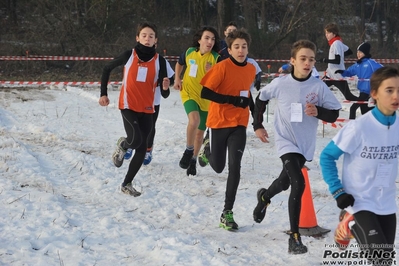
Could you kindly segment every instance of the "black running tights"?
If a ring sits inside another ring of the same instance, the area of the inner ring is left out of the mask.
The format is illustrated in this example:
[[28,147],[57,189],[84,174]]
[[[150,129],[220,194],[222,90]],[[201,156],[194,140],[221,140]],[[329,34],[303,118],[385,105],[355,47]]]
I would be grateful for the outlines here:
[[215,129],[210,129],[210,144],[211,152],[209,158],[209,163],[216,173],[220,173],[224,170],[226,162],[226,156],[228,152],[228,173],[225,196],[224,210],[232,210],[235,202],[236,195],[240,180],[241,161],[246,144],[246,127],[242,126],[236,126],[238,127]]
[[[396,214],[384,215],[378,215],[369,211],[360,211],[354,214],[355,224],[352,226],[351,230],[361,250],[369,253],[370,263],[373,259],[373,265],[392,265],[392,258],[395,258],[394,244],[396,231]],[[385,253],[385,258],[381,254]]]
[[333,85],[339,89],[344,96],[346,100],[353,101],[357,101],[358,99],[358,97],[351,92],[348,84],[346,80],[324,80],[325,84],[329,87],[330,87]]
[[289,215],[290,223],[290,232],[299,232],[299,222],[301,207],[301,200],[305,187],[305,180],[302,172],[302,168],[305,164],[306,160],[303,155],[296,153],[287,153],[280,157],[283,163],[283,168],[278,178],[274,180],[268,189],[266,195],[267,197],[271,198],[281,192],[287,190],[291,185],[291,190],[288,202]]
[[155,105],[154,108],[155,109],[153,115],[153,124],[152,129],[148,138],[147,143],[147,149],[149,149],[153,147],[154,139],[156,131],[156,121],[157,121],[160,109],[160,105]]
[[124,126],[127,135],[126,140],[123,144],[124,149],[130,148],[135,150],[134,154],[130,162],[128,171],[126,175],[124,180],[124,184],[130,183],[134,178],[141,167],[146,153],[147,147],[147,139],[151,131],[153,123],[152,118],[153,114],[141,113],[135,112],[129,109],[121,110]]

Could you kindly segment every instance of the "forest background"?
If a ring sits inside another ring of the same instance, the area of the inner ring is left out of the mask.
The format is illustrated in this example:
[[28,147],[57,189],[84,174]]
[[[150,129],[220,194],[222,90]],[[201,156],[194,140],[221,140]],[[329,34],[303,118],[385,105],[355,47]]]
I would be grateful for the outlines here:
[[[296,40],[305,38],[315,42],[318,48],[317,58],[327,57],[329,47],[324,35],[323,28],[327,23],[334,22],[340,26],[341,35],[344,41],[355,53],[349,58],[355,59],[357,46],[365,40],[371,43],[373,58],[397,58],[399,47],[397,40],[399,31],[399,0],[331,0],[327,1],[311,0],[83,0],[2,0],[0,4],[0,56],[25,56],[30,55],[101,57],[114,57],[125,50],[134,47],[137,23],[148,21],[155,23],[158,28],[158,50],[162,55],[178,56],[191,45],[194,32],[204,25],[214,26],[222,38],[225,25],[232,20],[248,30],[252,38],[249,55],[256,59],[276,59],[269,62],[259,62],[262,70],[276,72],[282,63],[277,60],[288,60],[290,56],[290,46]],[[101,60],[75,61],[13,61],[0,59],[0,80],[60,80],[98,81],[101,77],[102,69],[106,62]],[[113,80],[121,80],[121,72],[114,71]],[[318,71],[322,71],[327,65],[317,64]]]

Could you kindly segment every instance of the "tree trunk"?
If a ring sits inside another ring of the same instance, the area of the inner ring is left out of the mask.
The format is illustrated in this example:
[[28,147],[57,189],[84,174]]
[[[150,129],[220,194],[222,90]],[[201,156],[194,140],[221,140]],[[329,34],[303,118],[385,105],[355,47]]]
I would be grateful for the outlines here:
[[384,18],[383,13],[382,15],[383,9],[382,11],[380,0],[377,0],[376,5],[376,10],[377,10],[376,14],[377,26],[377,31],[378,48],[379,50],[383,49],[383,32],[385,27],[385,23],[383,26],[382,21]]
[[359,24],[360,38],[359,43],[360,43],[365,40],[365,9],[365,5],[364,0],[361,0],[360,5],[361,10],[360,11],[360,26]]

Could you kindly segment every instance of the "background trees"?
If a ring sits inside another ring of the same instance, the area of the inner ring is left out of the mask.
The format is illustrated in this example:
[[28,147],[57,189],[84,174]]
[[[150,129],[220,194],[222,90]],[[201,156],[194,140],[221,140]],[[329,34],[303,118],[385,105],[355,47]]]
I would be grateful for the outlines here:
[[[223,36],[224,25],[233,20],[250,32],[254,43],[250,48],[251,54],[254,58],[289,59],[289,46],[297,39],[306,38],[315,42],[319,49],[320,57],[325,56],[328,50],[328,45],[323,32],[323,26],[329,22],[339,23],[344,41],[354,51],[359,43],[367,39],[372,45],[372,53],[374,57],[385,58],[395,58],[398,50],[399,0],[354,0],[350,1],[334,0],[326,1],[308,0],[137,0],[7,0],[0,2],[0,55],[25,55],[27,50],[31,55],[63,55],[113,57],[122,51],[134,47],[137,22],[152,21],[158,25],[159,51],[165,51],[169,55],[178,55],[190,45],[193,32],[203,25],[212,25],[218,29],[219,33]],[[69,62],[68,66],[75,71],[87,74],[91,72],[98,74],[103,64],[96,62]],[[26,62],[7,62],[1,61],[0,70],[3,74],[26,67]],[[58,67],[65,68],[65,62],[44,62],[34,64],[45,69]],[[32,67],[33,73],[38,69]]]

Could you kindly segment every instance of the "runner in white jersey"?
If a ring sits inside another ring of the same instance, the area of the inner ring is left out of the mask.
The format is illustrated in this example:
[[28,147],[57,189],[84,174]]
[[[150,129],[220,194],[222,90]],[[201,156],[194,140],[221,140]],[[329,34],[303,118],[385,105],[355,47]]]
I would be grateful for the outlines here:
[[294,68],[290,75],[277,78],[261,89],[255,103],[254,128],[256,136],[263,142],[268,142],[268,134],[262,124],[265,107],[269,100],[273,99],[277,101],[274,116],[275,137],[277,152],[283,163],[283,168],[278,178],[267,188],[258,189],[257,197],[258,203],[253,212],[254,221],[259,223],[264,219],[267,207],[274,196],[292,186],[288,202],[291,234],[289,241],[289,252],[295,254],[307,253],[307,247],[302,243],[299,231],[299,219],[301,208],[301,199],[305,186],[305,180],[301,170],[306,161],[311,161],[314,155],[317,129],[319,119],[329,122],[335,122],[338,117],[341,106],[334,95],[322,81],[313,77],[311,73],[315,62],[316,45],[308,40],[300,40],[292,45],[290,65]]
[[[394,245],[396,230],[396,179],[398,175],[399,135],[399,123],[396,113],[399,107],[399,69],[391,67],[382,67],[375,71],[371,77],[371,96],[376,102],[376,107],[356,120],[353,120],[343,127],[321,153],[320,160],[323,177],[329,187],[330,192],[337,202],[338,207],[347,211],[335,232],[335,241],[342,250],[348,246],[352,233],[361,249],[369,254],[369,263],[375,265],[391,265],[395,254]],[[341,180],[339,176],[336,161],[343,155]]]
[[353,54],[352,50],[344,44],[340,35],[338,25],[334,23],[328,23],[324,28],[325,36],[330,46],[328,58],[323,58],[317,61],[323,63],[328,63],[328,65],[324,79],[328,87],[335,86],[341,91],[344,96],[346,100],[356,101],[358,97],[352,94],[348,85],[347,81],[343,79],[342,75],[340,73],[336,73],[336,71],[341,69],[345,69],[344,61],[344,57]]

